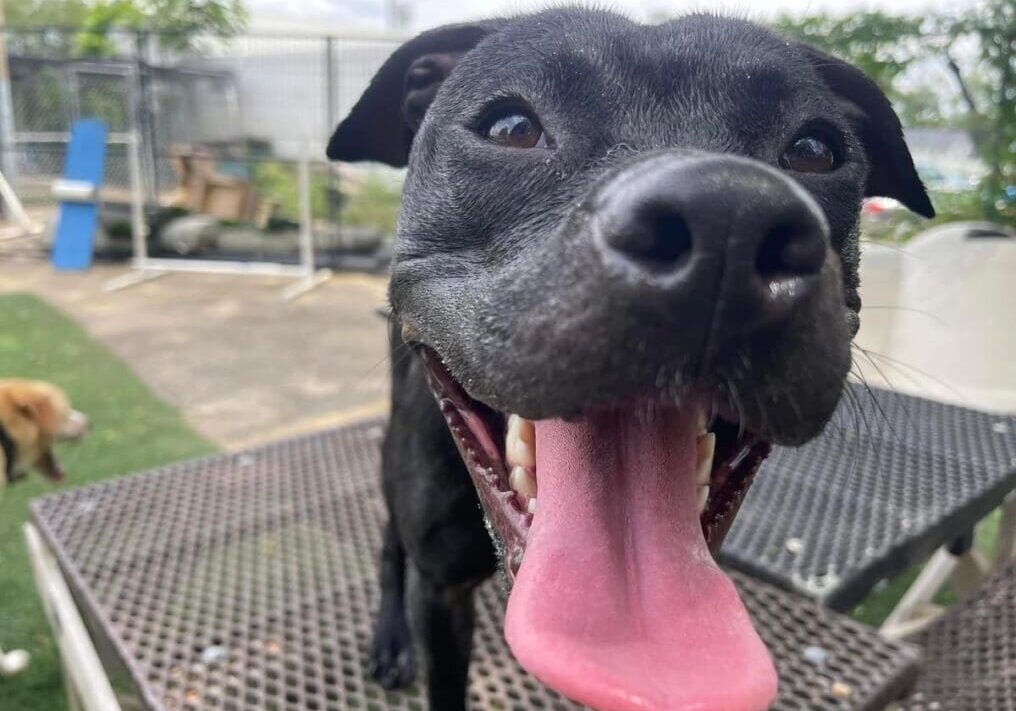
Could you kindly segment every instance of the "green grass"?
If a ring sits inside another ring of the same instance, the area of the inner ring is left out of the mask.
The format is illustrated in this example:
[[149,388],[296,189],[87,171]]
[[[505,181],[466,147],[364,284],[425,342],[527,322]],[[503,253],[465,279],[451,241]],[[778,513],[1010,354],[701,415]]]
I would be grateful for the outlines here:
[[[87,336],[78,325],[34,296],[17,294],[0,296],[0,377],[25,377],[49,380],[66,390],[74,406],[90,416],[93,431],[79,444],[59,446],[58,454],[69,476],[64,486],[78,486],[214,451],[214,446],[192,431],[173,408],[150,392],[127,366]],[[21,526],[27,518],[27,502],[54,490],[39,475],[0,494],[0,646],[6,649],[19,648],[30,650],[33,660],[26,673],[0,680],[0,708],[22,711],[57,711],[66,707],[56,648],[38,600],[25,550]]]

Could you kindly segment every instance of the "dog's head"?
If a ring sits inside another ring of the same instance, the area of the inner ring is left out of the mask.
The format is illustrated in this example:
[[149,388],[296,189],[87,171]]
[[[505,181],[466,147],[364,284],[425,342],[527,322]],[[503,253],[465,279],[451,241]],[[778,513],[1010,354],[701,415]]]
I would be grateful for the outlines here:
[[0,383],[0,437],[3,441],[4,479],[9,483],[26,476],[33,468],[55,482],[64,479],[64,472],[52,451],[52,445],[59,441],[80,439],[88,430],[89,424],[86,416],[71,408],[68,398],[62,390],[47,382],[17,379],[2,379]]
[[771,666],[731,588],[706,552],[719,545],[770,442],[799,445],[819,432],[836,407],[850,363],[850,341],[858,326],[858,214],[863,196],[892,196],[923,216],[934,214],[902,137],[900,124],[884,94],[856,68],[748,22],[698,15],[647,28],[606,12],[573,9],[436,29],[405,44],[391,56],[329,143],[330,158],[409,165],[392,270],[390,299],[406,340],[418,345],[514,578],[505,633],[521,662],[550,685],[598,709],[761,708],[775,691]]

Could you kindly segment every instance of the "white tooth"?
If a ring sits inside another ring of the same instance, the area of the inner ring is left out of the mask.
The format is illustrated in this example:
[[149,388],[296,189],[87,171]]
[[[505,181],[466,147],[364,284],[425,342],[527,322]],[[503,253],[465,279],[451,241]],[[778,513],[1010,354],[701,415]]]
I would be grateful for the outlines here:
[[698,513],[701,514],[705,509],[709,494],[709,486],[698,486]]
[[711,475],[715,446],[715,433],[707,433],[698,437],[696,441],[697,451],[696,476],[696,483],[701,486],[709,484]]
[[697,421],[698,428],[697,433],[700,435],[706,433],[707,418],[707,414],[704,408],[698,412],[698,423]]
[[517,415],[509,415],[506,437],[506,457],[509,464],[516,466],[535,467],[535,437],[534,424],[530,421]]
[[537,508],[537,498],[531,498],[528,502],[527,507],[528,511],[531,515],[535,515]]
[[518,435],[521,440],[532,447],[535,446],[535,426],[534,422],[520,416],[516,416],[518,424]]
[[519,494],[531,498],[537,497],[537,484],[535,476],[528,470],[521,466],[514,466],[510,472],[509,483],[512,489]]

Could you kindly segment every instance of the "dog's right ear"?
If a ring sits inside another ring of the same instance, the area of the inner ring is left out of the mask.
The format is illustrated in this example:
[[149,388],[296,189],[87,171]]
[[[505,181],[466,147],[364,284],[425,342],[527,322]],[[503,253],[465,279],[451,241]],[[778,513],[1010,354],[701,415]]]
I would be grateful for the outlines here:
[[28,385],[22,385],[11,388],[6,394],[6,398],[15,418],[20,421],[20,427],[28,426],[35,429],[40,438],[48,441],[55,439],[61,424],[62,415],[61,411],[62,399],[59,395],[41,387]]
[[444,79],[448,76],[460,58],[497,27],[497,20],[443,26],[423,33],[399,47],[382,66],[348,116],[338,125],[328,144],[327,157],[332,160],[353,161],[380,161],[395,167],[406,166],[413,137]]

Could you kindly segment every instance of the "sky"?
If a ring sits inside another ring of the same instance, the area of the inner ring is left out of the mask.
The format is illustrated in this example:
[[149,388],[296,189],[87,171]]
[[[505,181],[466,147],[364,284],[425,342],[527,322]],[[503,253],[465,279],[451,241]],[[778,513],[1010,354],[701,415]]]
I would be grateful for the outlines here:
[[[686,11],[702,10],[721,11],[764,20],[782,13],[799,14],[821,11],[844,13],[860,9],[890,8],[897,13],[918,13],[930,10],[957,10],[974,6],[977,0],[895,0],[891,3],[860,0],[690,0],[683,2],[660,0],[608,0],[595,3],[621,11],[635,19],[645,19],[664,13],[679,14]],[[351,30],[382,31],[387,28],[388,9],[393,0],[291,0],[287,3],[276,0],[246,0],[255,27],[313,30],[319,32]],[[408,8],[409,16],[405,31],[418,31],[441,24],[494,15],[512,14],[553,4],[545,0],[394,0]]]

